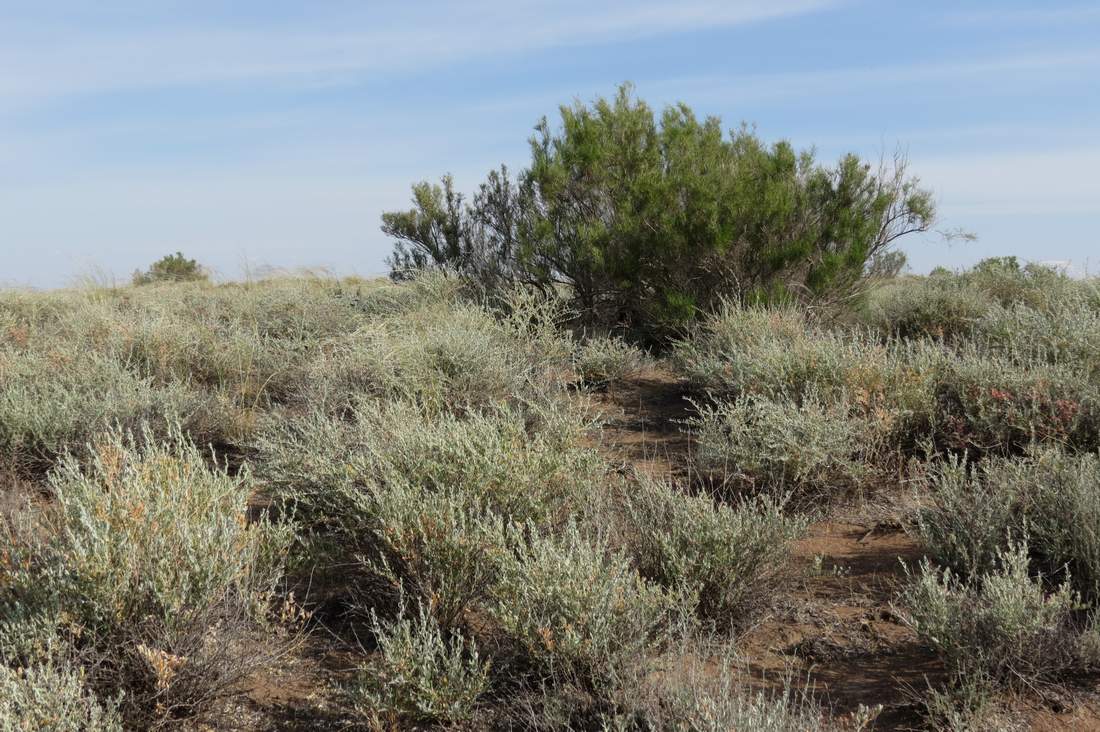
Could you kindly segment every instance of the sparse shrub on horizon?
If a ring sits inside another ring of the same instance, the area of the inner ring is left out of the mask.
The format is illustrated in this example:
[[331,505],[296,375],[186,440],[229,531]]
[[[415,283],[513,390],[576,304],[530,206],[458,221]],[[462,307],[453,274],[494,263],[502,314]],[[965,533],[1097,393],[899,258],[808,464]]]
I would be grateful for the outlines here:
[[145,272],[135,271],[132,278],[133,285],[145,285],[157,283],[173,283],[193,281],[205,281],[210,277],[196,260],[187,258],[180,252],[163,257],[151,264]]

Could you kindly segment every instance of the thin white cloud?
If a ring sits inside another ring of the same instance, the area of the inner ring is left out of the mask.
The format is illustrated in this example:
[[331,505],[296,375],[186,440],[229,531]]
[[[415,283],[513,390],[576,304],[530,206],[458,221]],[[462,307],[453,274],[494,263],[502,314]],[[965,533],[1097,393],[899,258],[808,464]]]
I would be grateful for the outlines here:
[[828,92],[849,90],[866,91],[888,87],[900,89],[919,83],[985,79],[1019,86],[1027,81],[1023,76],[1030,73],[1042,74],[1035,80],[1049,83],[1055,74],[1088,74],[1100,68],[1100,50],[1086,49],[987,58],[866,67],[756,74],[698,76],[665,80],[647,87],[667,96],[674,95],[685,98],[711,100],[764,101],[808,97],[820,97]]
[[978,26],[985,28],[996,25],[1020,25],[1029,26],[1092,22],[1100,20],[1100,6],[1093,4],[1062,7],[1053,7],[1048,3],[1043,3],[1041,7],[1025,7],[1011,8],[999,4],[984,10],[960,10],[947,13],[941,16],[943,23],[951,25]]
[[840,0],[778,0],[768,3],[743,1],[687,0],[674,4],[653,1],[600,3],[572,1],[564,3],[538,2],[480,2],[459,10],[444,4],[436,14],[408,14],[379,23],[364,15],[351,18],[329,16],[305,29],[289,26],[250,29],[174,27],[168,22],[136,32],[92,31],[33,36],[29,43],[12,31],[0,33],[0,100],[26,101],[68,94],[180,85],[266,80],[306,84],[338,83],[350,75],[433,66],[465,59],[537,49],[634,39],[705,28],[725,27],[808,13],[837,5]]
[[991,152],[922,159],[914,168],[935,190],[944,207],[954,216],[978,215],[1017,216],[1066,214],[1100,215],[1100,180],[1094,172],[1100,168],[1100,146],[1045,151],[996,153]]

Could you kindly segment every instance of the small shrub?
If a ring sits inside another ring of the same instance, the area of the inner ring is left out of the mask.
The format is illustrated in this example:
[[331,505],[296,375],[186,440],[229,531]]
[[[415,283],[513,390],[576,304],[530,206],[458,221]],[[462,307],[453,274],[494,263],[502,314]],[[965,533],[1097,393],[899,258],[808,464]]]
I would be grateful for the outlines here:
[[917,530],[928,552],[941,564],[964,576],[991,571],[997,555],[1013,542],[1027,536],[1031,550],[1031,571],[1053,577],[1064,575],[1081,596],[1095,605],[1100,595],[1100,454],[1074,453],[1050,446],[1035,446],[1023,458],[990,458],[975,466],[955,459],[930,469],[927,478],[918,484],[924,504],[917,517]]
[[246,472],[238,478],[208,467],[202,453],[182,437],[176,427],[170,443],[160,443],[147,434],[142,442],[125,440],[117,431],[95,443],[92,463],[83,467],[74,458],[65,459],[49,479],[58,506],[52,532],[36,543],[16,548],[6,568],[7,580],[0,588],[0,620],[55,631],[87,659],[91,686],[109,698],[123,691],[123,712],[133,724],[151,724],[159,720],[200,715],[266,656],[258,647],[244,647],[245,635],[265,618],[269,596],[279,578],[282,555],[290,534],[263,521],[248,527],[243,513],[253,488]]
[[574,367],[583,382],[591,387],[600,388],[625,379],[641,370],[644,363],[645,356],[641,349],[616,337],[603,336],[590,338],[583,342],[574,355]]
[[437,492],[407,483],[391,483],[368,497],[375,520],[374,529],[375,551],[360,558],[364,568],[386,582],[391,594],[412,596],[431,612],[434,621],[447,630],[459,625],[464,615],[492,593],[507,546],[503,522],[492,515],[485,504],[475,497],[451,489]]
[[132,429],[146,423],[159,434],[165,434],[169,419],[178,419],[199,434],[207,433],[201,399],[178,387],[158,388],[147,379],[136,377],[118,362],[100,355],[69,347],[43,352],[11,354],[0,353],[0,451],[26,467],[44,469],[65,452],[81,452],[89,440],[99,432],[113,426]]
[[505,557],[501,567],[501,579],[494,591],[489,611],[493,620],[540,675],[596,687],[608,684],[661,640],[677,598],[644,581],[624,555],[612,549],[605,538],[587,539],[571,523],[559,536],[541,537],[529,527],[514,526],[515,552]]
[[926,550],[936,562],[965,577],[975,576],[992,570],[997,557],[1012,540],[1020,538],[1019,499],[1020,491],[1030,489],[998,471],[999,462],[974,467],[964,460],[956,457],[933,465],[917,483],[918,500],[923,504],[916,517],[916,530]]
[[699,615],[721,626],[743,626],[753,610],[764,601],[765,587],[770,592],[788,557],[790,542],[802,532],[805,522],[783,516],[781,503],[773,499],[748,500],[736,507],[718,504],[708,497],[687,495],[672,485],[639,476],[637,483],[626,490],[624,496],[625,541],[643,576],[687,596],[696,596]]
[[1027,546],[1018,546],[999,554],[994,571],[961,582],[949,569],[938,571],[925,560],[913,582],[903,593],[902,602],[906,610],[906,619],[924,642],[932,646],[943,658],[949,670],[956,673],[983,673],[1004,684],[1055,678],[1080,663],[1081,633],[1074,615],[1079,606],[1076,596],[1067,583],[1048,592],[1041,580],[1030,578]]
[[101,703],[86,689],[82,672],[67,667],[51,666],[34,666],[22,669],[12,669],[0,664],[0,730],[7,732],[37,732],[44,729],[53,732],[122,732],[123,728],[113,705]]
[[411,616],[403,606],[400,615],[393,622],[381,622],[372,614],[372,632],[378,644],[378,652],[371,664],[361,670],[358,681],[352,693],[357,715],[364,718],[375,728],[392,728],[402,721],[446,723],[456,723],[469,720],[489,685],[489,662],[481,662],[475,642],[455,635],[447,636],[435,621],[433,615],[421,606],[415,616]]
[[736,401],[698,407],[698,414],[686,422],[696,437],[695,465],[703,474],[727,481],[782,492],[796,491],[832,495],[866,484],[871,472],[864,459],[873,452],[874,445],[868,424],[850,416],[842,409],[831,407],[810,396],[801,405],[759,397],[740,397]]
[[135,271],[133,278],[133,285],[144,285],[156,283],[197,281],[208,280],[208,275],[196,260],[186,258],[181,251],[177,253],[165,256],[153,263],[145,272]]
[[1019,454],[1035,441],[1063,444],[1079,449],[1092,450],[1100,446],[1100,391],[1069,368],[1037,363],[1023,365],[1001,358],[985,356],[970,351],[959,354],[938,378],[936,426],[938,441],[947,449],[968,451],[978,454]]
[[885,337],[893,336],[905,339],[929,338],[954,343],[969,336],[977,326],[996,306],[995,300],[988,294],[966,284],[953,275],[922,279],[906,279],[885,285],[873,294],[864,314],[864,321]]
[[[676,665],[675,673],[655,674],[624,684],[618,692],[619,712],[606,721],[604,728],[610,730],[643,729],[673,732],[726,732],[730,730],[748,730],[766,732],[823,732],[840,728],[830,722],[822,706],[806,693],[795,689],[794,678],[785,678],[782,688],[774,691],[754,691],[745,684],[731,648],[718,648],[717,654],[689,652],[671,659]],[[860,706],[843,729],[866,730],[878,711]]]
[[349,337],[342,337],[322,347],[322,352],[308,370],[304,400],[339,413],[367,397],[415,402],[435,412],[463,413],[505,403],[514,405],[541,404],[551,401],[563,390],[570,346],[561,336],[547,335],[547,325],[538,318],[554,318],[533,305],[534,314],[518,308],[510,319],[501,320],[483,308],[468,305],[428,307],[371,323]]
[[575,415],[563,411],[544,414],[545,427],[531,434],[524,413],[505,408],[492,413],[461,416],[426,414],[415,406],[394,402],[381,407],[369,402],[356,409],[345,421],[315,412],[299,419],[273,421],[258,440],[257,469],[277,500],[295,505],[297,515],[307,531],[333,532],[352,544],[375,524],[374,507],[365,495],[394,483],[463,495],[470,503],[482,502],[496,514],[521,521],[531,520],[541,525],[560,519],[602,475],[604,467],[595,451],[576,446],[581,430]]
[[1038,566],[1048,574],[1067,573],[1070,583],[1095,606],[1100,600],[1100,455],[1095,453],[1075,454],[1048,447],[1035,450],[1024,461],[1004,461],[993,463],[984,474],[989,484],[1013,486],[1022,504],[1019,533],[1028,532]]

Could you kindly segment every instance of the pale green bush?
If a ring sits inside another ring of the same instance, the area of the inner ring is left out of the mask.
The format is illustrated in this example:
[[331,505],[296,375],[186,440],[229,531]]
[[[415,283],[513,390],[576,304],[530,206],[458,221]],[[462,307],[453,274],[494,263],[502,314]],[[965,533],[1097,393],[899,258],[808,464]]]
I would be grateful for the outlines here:
[[130,441],[115,432],[98,441],[87,466],[68,457],[49,478],[56,501],[56,515],[47,523],[53,530],[37,542],[16,546],[0,590],[0,628],[6,633],[36,623],[72,643],[82,657],[91,657],[90,683],[109,696],[122,691],[126,717],[148,723],[159,718],[198,715],[266,656],[256,648],[243,648],[243,634],[263,621],[270,596],[280,577],[282,558],[291,531],[262,521],[248,526],[244,511],[253,486],[246,473],[237,478],[209,468],[201,452],[182,437],[176,428],[167,443],[158,442],[147,433],[143,441]]
[[1015,483],[1024,501],[1023,513],[1032,545],[1039,553],[1042,569],[1049,573],[1066,571],[1074,587],[1095,606],[1100,602],[1100,453],[1073,454],[1051,448],[1036,451],[1025,463],[1003,465],[1003,478],[996,469],[988,473],[999,483]]
[[916,483],[916,493],[921,506],[915,517],[915,529],[926,550],[937,563],[950,568],[957,574],[967,577],[991,571],[998,556],[1011,541],[1020,540],[1022,529],[1019,510],[1020,491],[1032,489],[1001,469],[1010,466],[998,459],[981,465],[973,465],[953,455],[949,460],[932,463]]
[[481,499],[452,488],[436,491],[414,484],[396,481],[364,498],[371,504],[366,510],[373,514],[374,549],[358,559],[367,571],[386,582],[391,593],[400,596],[410,595],[430,611],[434,621],[448,629],[460,625],[467,611],[473,609],[493,592],[508,545],[504,523],[492,514]]
[[180,388],[157,388],[150,380],[136,376],[117,361],[59,344],[57,349],[31,352],[0,352],[0,453],[18,463],[46,466],[65,451],[80,452],[95,434],[112,426],[130,429],[146,423],[158,434],[164,434],[169,421],[175,419],[204,436],[214,431],[201,398]]
[[615,551],[604,537],[585,538],[572,523],[556,536],[539,536],[532,527],[514,526],[515,551],[505,556],[489,610],[490,617],[540,675],[596,687],[613,682],[615,678],[663,639],[678,597],[646,582],[623,554]]
[[548,335],[538,316],[515,311],[510,319],[501,320],[486,309],[471,305],[435,305],[372,322],[351,335],[342,337],[322,347],[322,352],[307,370],[308,387],[302,398],[338,413],[367,397],[413,401],[432,411],[462,413],[506,402],[519,405],[551,401],[564,390],[569,348],[562,336]]
[[937,378],[935,429],[937,442],[951,450],[965,450],[979,454],[1017,454],[1035,442],[1050,442],[1087,450],[1100,448],[1100,386],[1088,382],[1071,367],[1054,365],[1039,361],[1020,363],[1005,357],[981,354],[971,347],[962,348]]
[[881,346],[817,329],[810,324],[805,313],[794,309],[743,308],[726,303],[720,311],[707,319],[693,336],[675,344],[673,361],[695,389],[723,396],[759,395],[774,398],[785,397],[797,400],[808,390],[816,390],[821,396],[847,390],[854,385],[847,383],[846,372],[849,367],[869,368],[882,358]]
[[[675,667],[675,672],[641,675],[622,684],[614,696],[619,708],[605,721],[604,730],[660,730],[664,732],[727,732],[731,730],[748,730],[764,732],[823,732],[840,728],[830,722],[825,709],[804,691],[795,690],[796,680],[789,676],[781,679],[782,687],[766,691],[754,690],[745,682],[745,670],[733,646],[688,640],[677,654],[668,656],[664,660]],[[844,729],[858,730],[867,729],[877,711],[861,707],[853,713]]]
[[949,671],[960,673],[983,673],[1004,683],[1054,678],[1081,663],[1082,636],[1074,614],[1079,607],[1077,597],[1067,582],[1049,592],[1041,580],[1029,576],[1028,547],[1022,544],[998,554],[993,571],[962,581],[949,569],[937,570],[925,560],[902,597],[906,622],[943,657]]
[[597,388],[621,381],[639,372],[645,364],[645,353],[638,347],[612,336],[599,336],[589,338],[582,342],[576,351],[573,358],[574,368],[581,379],[587,385]]
[[839,406],[875,425],[875,431],[889,438],[888,442],[909,451],[929,433],[935,415],[937,377],[954,355],[946,348],[928,341],[890,341],[883,343],[858,330],[842,331],[815,327],[803,312],[792,309],[741,308],[729,305],[706,320],[694,335],[676,344],[671,360],[696,390],[726,401],[747,396],[799,403],[811,396],[824,405]]
[[379,490],[392,482],[406,483],[433,491],[451,491],[483,503],[498,515],[545,524],[562,518],[603,474],[604,467],[596,451],[577,446],[583,424],[569,411],[546,412],[540,421],[545,427],[531,434],[525,414],[506,408],[462,418],[448,414],[426,414],[416,407],[395,402],[384,405],[365,403],[346,419],[338,420],[316,411],[300,419],[274,420],[258,441],[257,470],[277,500],[293,504],[307,530],[334,531],[353,542],[375,523],[374,507],[363,494]]
[[831,406],[810,395],[800,404],[761,397],[740,397],[735,401],[697,407],[697,415],[686,422],[697,439],[692,461],[702,474],[722,480],[784,493],[794,491],[836,495],[865,484],[874,474],[867,461],[874,453],[876,438],[869,423],[849,415],[845,409]]
[[475,642],[456,635],[447,635],[436,622],[433,615],[422,607],[412,616],[403,605],[398,617],[393,622],[381,622],[372,614],[372,631],[378,645],[378,652],[370,664],[361,670],[352,691],[355,713],[375,728],[394,728],[404,722],[458,723],[469,720],[479,701],[489,687],[489,662],[481,662]]
[[113,706],[101,704],[85,687],[83,673],[67,667],[49,666],[36,666],[15,670],[0,664],[0,732],[122,732],[123,728]]
[[1085,293],[1076,293],[1071,296],[1059,299],[1041,311],[1019,304],[1009,307],[998,307],[990,311],[975,325],[973,338],[978,347],[984,352],[997,354],[1025,365],[1037,362],[1054,364],[1070,370],[1094,384],[1100,381],[1100,306],[1096,306]]
[[805,526],[804,520],[784,516],[781,502],[774,499],[747,500],[735,507],[715,503],[710,497],[687,495],[674,485],[639,476],[637,482],[625,487],[623,499],[623,509],[625,542],[644,577],[696,599],[698,615],[724,627],[743,627],[754,609],[763,604],[783,570],[790,551],[790,542],[801,534]]
[[931,468],[917,487],[923,504],[916,519],[917,531],[931,557],[964,576],[990,571],[997,557],[1011,542],[1027,537],[1032,551],[1032,571],[1050,576],[1066,575],[1077,593],[1094,605],[1100,597],[1100,455],[1093,453],[1074,454],[1051,446],[1034,448],[1021,458],[991,458],[975,466],[955,459]]
[[967,337],[987,314],[998,305],[988,293],[967,285],[952,274],[926,278],[907,278],[887,284],[873,292],[863,314],[863,321],[885,337],[894,336],[911,339],[929,338],[951,342]]

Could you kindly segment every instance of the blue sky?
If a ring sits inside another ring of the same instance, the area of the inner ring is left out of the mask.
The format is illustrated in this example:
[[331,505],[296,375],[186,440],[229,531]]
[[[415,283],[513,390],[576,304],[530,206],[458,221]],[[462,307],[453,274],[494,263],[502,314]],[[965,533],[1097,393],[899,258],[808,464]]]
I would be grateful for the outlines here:
[[876,159],[903,145],[915,172],[937,193],[944,227],[964,227],[980,235],[977,243],[948,245],[932,237],[905,243],[914,270],[963,266],[986,256],[1006,254],[1100,270],[1100,2],[890,2],[883,0],[656,1],[484,0],[449,2],[129,0],[0,2],[0,283],[52,287],[96,268],[123,276],[178,248],[229,278],[261,266],[326,266],[338,272],[382,273],[389,243],[377,228],[381,211],[407,206],[410,182],[452,172],[461,188],[471,189],[499,162],[522,166],[532,125],[563,102],[611,94],[621,81],[633,80],[640,96],[658,107],[679,100],[734,127],[746,120],[767,140],[789,139],[798,147],[815,146],[824,162],[852,150]]

